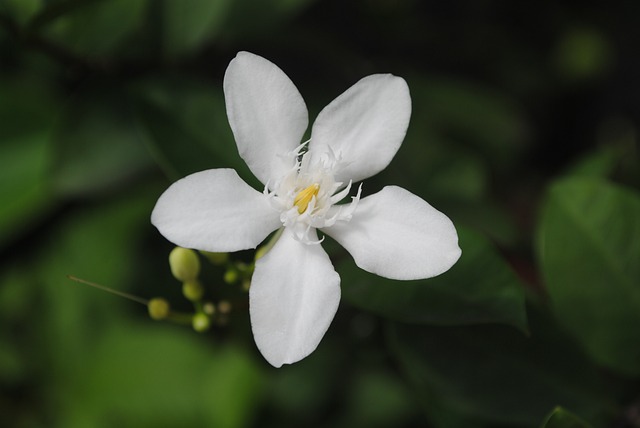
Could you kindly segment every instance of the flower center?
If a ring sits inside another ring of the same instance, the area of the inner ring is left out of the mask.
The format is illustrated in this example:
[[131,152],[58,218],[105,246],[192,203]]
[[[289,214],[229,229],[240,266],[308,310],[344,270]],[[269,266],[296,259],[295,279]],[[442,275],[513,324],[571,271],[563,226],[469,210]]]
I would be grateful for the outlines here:
[[294,200],[294,204],[297,208],[299,214],[303,214],[306,210],[313,197],[317,196],[320,187],[317,183],[309,186],[298,193]]

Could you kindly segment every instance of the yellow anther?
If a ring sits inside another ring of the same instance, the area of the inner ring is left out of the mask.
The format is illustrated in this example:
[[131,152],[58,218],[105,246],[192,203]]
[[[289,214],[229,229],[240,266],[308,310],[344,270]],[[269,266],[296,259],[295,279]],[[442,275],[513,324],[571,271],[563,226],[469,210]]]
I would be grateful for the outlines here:
[[317,196],[319,189],[319,184],[313,184],[298,193],[294,200],[294,205],[297,206],[299,214],[304,213],[307,209],[308,205],[313,197]]

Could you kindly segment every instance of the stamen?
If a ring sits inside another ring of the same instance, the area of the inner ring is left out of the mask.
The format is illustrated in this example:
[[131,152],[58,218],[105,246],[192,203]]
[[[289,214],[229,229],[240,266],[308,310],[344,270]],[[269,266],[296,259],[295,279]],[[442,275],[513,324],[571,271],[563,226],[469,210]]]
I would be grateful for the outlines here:
[[303,214],[306,210],[313,197],[317,196],[320,187],[319,184],[313,184],[298,193],[294,200],[294,204],[298,209],[298,214]]

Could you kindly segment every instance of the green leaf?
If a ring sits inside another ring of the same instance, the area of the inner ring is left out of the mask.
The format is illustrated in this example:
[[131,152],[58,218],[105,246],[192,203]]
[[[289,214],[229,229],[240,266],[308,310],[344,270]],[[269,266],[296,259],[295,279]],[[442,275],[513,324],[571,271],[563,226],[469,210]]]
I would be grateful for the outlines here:
[[607,415],[608,397],[604,395],[595,369],[588,360],[554,324],[534,313],[531,319],[532,334],[529,338],[503,326],[434,327],[396,324],[389,331],[391,349],[401,363],[407,377],[416,389],[418,397],[435,427],[449,428],[489,426],[537,427],[550,408],[560,405],[575,409],[592,420],[601,422]]
[[163,0],[164,47],[166,52],[170,57],[189,53],[199,48],[209,39],[218,34],[220,26],[224,21],[231,0]]
[[0,12],[8,12],[19,24],[23,24],[29,21],[42,7],[42,0],[3,0],[0,4]]
[[51,153],[49,135],[45,132],[40,132],[3,142],[0,146],[0,157],[3,161],[2,172],[2,179],[0,179],[0,198],[4,202],[0,210],[0,246],[4,245],[33,223],[44,216],[53,205],[54,201],[49,180],[46,174],[49,166]]
[[53,97],[37,82],[26,79],[7,79],[0,84],[0,157],[2,164],[0,171],[0,197],[3,203],[0,207],[0,246],[4,246],[18,235],[47,214],[54,205],[55,200],[48,174],[51,162],[51,125],[54,116],[55,104]]
[[610,176],[618,165],[621,159],[625,156],[624,152],[617,147],[605,146],[580,158],[570,169],[566,176],[579,177],[605,178]]
[[545,420],[541,426],[541,428],[591,428],[591,425],[586,422],[572,413],[561,407],[556,407]]
[[147,6],[147,0],[95,0],[82,3],[78,2],[76,6],[56,16],[56,19],[46,25],[45,32],[47,37],[75,53],[94,57],[112,54],[117,49],[123,46],[126,39],[137,29],[142,26]]
[[614,62],[613,54],[614,50],[612,43],[607,34],[595,28],[569,28],[561,37],[559,42],[555,48],[552,57],[557,73],[568,82],[582,82],[591,80],[601,76],[611,69]]
[[625,374],[640,376],[640,342],[637,335],[640,327],[640,199],[637,193],[599,180],[583,178],[574,178],[557,182],[551,187],[542,215],[539,232],[539,258],[550,298],[558,317],[599,363]]
[[227,119],[221,86],[216,86],[190,79],[177,78],[152,82],[144,87],[135,88],[138,94],[137,113],[141,126],[146,132],[145,141],[153,157],[171,179],[175,180],[194,172],[218,167],[235,169],[248,182],[259,186],[238,153]]
[[411,88],[414,107],[413,116],[424,118],[423,126],[442,136],[446,136],[459,142],[463,142],[479,148],[493,164],[509,167],[525,146],[526,131],[526,123],[517,105],[505,95],[471,83],[433,76],[426,78],[420,76],[412,80]]
[[128,197],[104,202],[91,209],[87,209],[67,215],[62,223],[51,233],[42,237],[39,247],[42,255],[36,267],[38,274],[37,292],[46,303],[38,314],[45,348],[51,351],[44,354],[53,361],[48,362],[51,375],[64,378],[76,369],[83,356],[83,350],[87,345],[86,340],[93,335],[93,327],[98,324],[109,323],[117,319],[123,309],[129,307],[132,303],[67,279],[69,274],[123,291],[129,291],[131,276],[139,256],[139,241],[143,231],[147,230],[155,192],[146,187],[129,189]]
[[271,31],[277,31],[279,26],[285,21],[301,11],[316,0],[273,0],[269,2],[258,2],[251,0],[234,0],[231,4],[229,14],[229,18],[226,22],[222,33],[225,38],[243,38],[258,37],[263,38]]
[[355,427],[359,426],[373,428],[377,427],[408,426],[401,423],[414,413],[420,413],[414,411],[411,390],[401,381],[399,377],[383,371],[365,371],[357,374],[356,378],[350,384],[351,389],[347,397],[346,409],[348,409],[343,426],[348,427]]
[[74,371],[68,385],[60,385],[63,399],[60,426],[95,427],[110,427],[116,424],[123,427],[194,426],[230,428],[247,426],[255,415],[263,387],[263,378],[254,361],[241,349],[230,347],[210,347],[187,330],[179,330],[164,324],[155,324],[149,320],[141,322],[123,322],[100,332],[100,336],[84,354],[85,362]]
[[[479,153],[477,148],[471,147],[469,141],[478,143],[481,134],[471,132],[469,137],[461,137],[451,131],[461,132],[454,118],[440,118],[437,108],[440,104],[431,105],[429,90],[422,94],[419,84],[414,99],[414,117],[424,117],[424,120],[412,122],[402,146],[394,160],[384,172],[367,180],[366,186],[379,183],[380,187],[390,182],[399,185],[426,197],[428,202],[465,224],[483,232],[494,241],[508,247],[513,246],[518,241],[517,228],[514,221],[501,205],[493,201],[490,191],[490,175],[495,181],[495,169],[487,159],[487,155]],[[513,150],[514,143],[505,141],[505,145]],[[494,139],[492,135],[484,138]]]
[[463,228],[458,228],[459,242],[462,252],[460,260],[447,272],[435,278],[415,281],[393,281],[363,271],[355,267],[352,261],[340,264],[338,269],[342,279],[343,297],[356,306],[392,319],[405,322],[451,325],[486,323],[502,323],[514,326],[523,331],[527,331],[527,326],[523,286],[514,273],[496,252],[488,241],[479,234]]
[[109,93],[99,90],[89,92],[73,100],[69,107],[65,112],[55,133],[55,159],[53,169],[54,186],[59,192],[69,195],[85,194],[100,191],[123,183],[153,164],[145,148],[144,142],[125,96],[121,92]]

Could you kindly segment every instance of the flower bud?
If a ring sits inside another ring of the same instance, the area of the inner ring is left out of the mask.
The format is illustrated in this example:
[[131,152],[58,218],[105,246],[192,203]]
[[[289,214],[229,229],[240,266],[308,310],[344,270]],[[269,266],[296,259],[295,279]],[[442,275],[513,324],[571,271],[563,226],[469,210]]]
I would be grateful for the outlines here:
[[239,278],[238,272],[234,269],[230,269],[225,272],[225,273],[223,277],[224,282],[228,284],[233,284],[238,281],[238,276]]
[[211,316],[215,314],[216,310],[215,305],[211,302],[206,302],[202,305],[202,309],[205,314]]
[[163,298],[152,298],[148,303],[148,311],[151,318],[155,320],[160,320],[165,319],[169,315],[170,311],[170,306],[167,300]]
[[204,293],[204,289],[201,283],[197,280],[193,280],[191,281],[187,281],[183,283],[182,290],[184,296],[189,300],[194,302],[199,301],[202,297]]
[[239,261],[235,263],[236,269],[241,273],[245,273],[249,271],[250,267],[248,264],[241,261]]
[[177,280],[184,282],[196,280],[200,270],[200,262],[196,253],[192,250],[179,247],[175,247],[171,252],[169,256],[169,262],[172,274]]
[[204,332],[208,330],[210,326],[210,318],[206,314],[199,312],[194,315],[192,319],[192,323],[193,329],[197,332]]
[[266,245],[259,247],[256,251],[254,256],[254,260],[256,261],[263,257],[269,251],[271,247],[267,245]]
[[228,253],[219,253],[203,251],[200,251],[201,254],[206,257],[209,261],[215,265],[221,265],[227,262],[229,257]]

